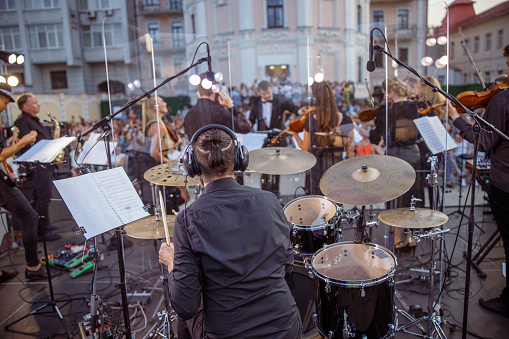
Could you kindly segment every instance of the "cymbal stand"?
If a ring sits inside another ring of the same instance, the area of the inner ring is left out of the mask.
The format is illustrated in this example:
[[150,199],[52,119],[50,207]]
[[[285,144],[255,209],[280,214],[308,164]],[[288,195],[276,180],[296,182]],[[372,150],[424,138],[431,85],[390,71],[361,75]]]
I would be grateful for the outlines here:
[[[419,241],[423,238],[429,238],[430,240],[431,259],[429,267],[429,292],[428,311],[427,315],[414,320],[397,328],[397,331],[417,336],[423,338],[435,338],[434,335],[436,335],[436,338],[446,339],[445,333],[443,331],[440,326],[441,322],[441,316],[434,311],[433,302],[434,304],[434,274],[436,266],[435,263],[435,240],[438,238],[442,238],[442,234],[450,231],[449,229],[443,230],[437,227],[432,229],[431,231],[427,231],[422,234],[413,234],[414,238]],[[428,321],[428,332],[421,334],[408,331],[408,329],[415,325],[417,326],[424,321]],[[405,312],[398,310],[398,312],[410,319]]]
[[[160,312],[157,313],[158,321],[144,338],[155,338],[159,336],[163,338],[174,338],[174,334],[172,330],[171,324],[177,317],[176,313],[171,309],[171,305],[168,292],[169,290],[169,279],[167,271],[164,265],[160,263],[161,273],[161,278],[163,286],[164,309]],[[160,245],[162,244],[162,240],[160,240]]]

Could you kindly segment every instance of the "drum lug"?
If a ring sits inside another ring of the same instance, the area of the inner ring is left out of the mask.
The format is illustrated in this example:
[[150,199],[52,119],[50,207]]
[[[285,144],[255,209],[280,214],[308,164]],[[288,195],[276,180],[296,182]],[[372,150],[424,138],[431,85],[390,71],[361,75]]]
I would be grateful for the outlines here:
[[360,295],[362,298],[366,296],[365,295],[364,283],[361,283]]
[[323,236],[327,236],[328,230],[327,232],[327,228],[324,228],[323,231]]
[[325,291],[326,293],[330,293],[331,292],[331,288],[330,283],[328,277],[325,281],[326,285],[325,286]]

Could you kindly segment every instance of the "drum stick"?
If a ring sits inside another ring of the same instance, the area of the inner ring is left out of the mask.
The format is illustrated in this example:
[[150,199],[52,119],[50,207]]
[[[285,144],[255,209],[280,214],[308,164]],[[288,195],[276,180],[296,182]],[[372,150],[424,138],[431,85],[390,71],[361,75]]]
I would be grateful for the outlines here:
[[169,246],[170,242],[170,236],[169,232],[168,227],[166,216],[166,212],[163,198],[160,190],[159,193],[159,199],[161,207],[161,211],[164,229],[166,240],[166,241]]

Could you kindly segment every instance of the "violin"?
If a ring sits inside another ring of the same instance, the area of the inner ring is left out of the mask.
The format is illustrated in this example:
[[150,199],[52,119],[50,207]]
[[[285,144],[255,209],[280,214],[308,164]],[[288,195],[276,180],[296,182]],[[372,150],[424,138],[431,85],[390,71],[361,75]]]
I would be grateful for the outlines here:
[[445,101],[443,102],[442,102],[428,106],[425,108],[420,108],[418,109],[418,113],[421,115],[425,115],[429,113],[431,111],[438,107],[445,106],[447,102]]
[[[360,110],[358,114],[358,117],[361,122],[367,122],[374,119],[378,114],[381,110],[385,108],[385,99],[383,102],[376,106],[372,107],[367,107]],[[392,100],[388,100],[390,105],[392,104]]]
[[173,128],[167,123],[166,123],[163,118],[162,121],[164,124],[172,141],[176,143],[177,141],[178,143],[179,139]]
[[[509,88],[509,83],[504,83],[491,86],[482,92],[472,91],[466,91],[461,93],[456,96],[456,99],[467,108],[472,110],[478,108],[482,108],[487,106],[492,97],[500,92]],[[461,108],[457,106],[453,104],[460,114],[467,112]]]
[[308,116],[316,111],[316,106],[310,106],[306,111],[305,113],[295,118],[290,120],[289,127],[287,128],[276,136],[275,138],[271,140],[271,143],[274,144],[278,142],[279,140],[286,132],[291,131],[298,133],[302,132],[303,131],[305,122]]

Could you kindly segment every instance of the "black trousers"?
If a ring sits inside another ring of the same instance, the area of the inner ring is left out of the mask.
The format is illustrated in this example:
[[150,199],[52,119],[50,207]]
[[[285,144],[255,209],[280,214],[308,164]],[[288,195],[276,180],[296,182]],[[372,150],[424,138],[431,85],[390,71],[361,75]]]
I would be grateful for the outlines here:
[[38,214],[31,206],[27,199],[18,188],[13,188],[1,181],[0,182],[0,205],[22,221],[22,238],[25,251],[25,255],[27,266],[33,267],[38,265],[39,263],[37,247],[38,237],[37,233],[38,219]]
[[[21,189],[26,198],[31,204],[34,210],[39,213],[39,214],[47,226],[50,222],[49,217],[49,205],[51,200],[53,187],[54,169],[52,165],[48,164],[38,165],[31,169],[27,170],[26,181],[23,182]],[[43,231],[39,228],[38,233]]]
[[[506,263],[509,264],[509,196],[509,192],[504,191],[492,185],[491,184],[489,194],[489,203],[498,228],[502,237],[503,246],[505,251]],[[509,307],[509,274],[506,274],[506,285],[500,296],[506,307]]]

